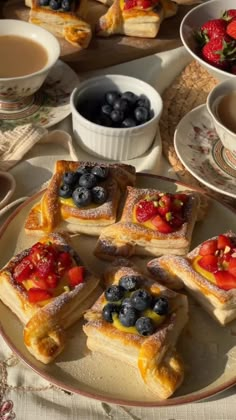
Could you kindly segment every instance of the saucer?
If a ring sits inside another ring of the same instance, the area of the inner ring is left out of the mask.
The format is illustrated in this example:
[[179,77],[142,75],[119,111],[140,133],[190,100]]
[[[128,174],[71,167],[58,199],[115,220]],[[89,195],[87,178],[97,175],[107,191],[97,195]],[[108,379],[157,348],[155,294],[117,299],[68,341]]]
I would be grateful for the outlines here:
[[31,98],[24,108],[17,110],[14,109],[14,104],[9,106],[8,110],[0,110],[0,130],[4,131],[12,129],[16,126],[29,123],[45,127],[49,127],[61,121],[71,113],[70,104],[70,95],[72,91],[77,85],[79,81],[77,74],[66,64],[59,60],[52,69],[41,88]]
[[235,166],[231,155],[223,146],[214,128],[213,123],[205,105],[203,104],[195,108],[185,115],[179,123],[175,131],[174,138],[174,146],[178,157],[182,163],[195,178],[211,189],[228,196],[236,198],[236,161]]

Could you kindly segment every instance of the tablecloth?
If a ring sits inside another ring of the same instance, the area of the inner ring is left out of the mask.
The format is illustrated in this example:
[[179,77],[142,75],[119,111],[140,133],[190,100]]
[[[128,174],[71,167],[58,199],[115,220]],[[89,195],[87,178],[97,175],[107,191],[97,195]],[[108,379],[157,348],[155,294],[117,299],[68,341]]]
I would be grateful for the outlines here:
[[[231,389],[213,397],[209,400],[179,406],[151,408],[131,407],[118,406],[98,401],[75,394],[68,393],[53,386],[31,370],[15,357],[0,337],[0,365],[1,385],[0,392],[6,391],[4,399],[5,403],[0,410],[0,419],[10,419],[15,417],[20,420],[37,420],[50,419],[61,420],[69,419],[98,420],[102,419],[117,420],[236,420],[236,404],[235,387]],[[82,78],[104,73],[119,73],[134,76],[149,82],[161,93],[166,89],[191,59],[187,52],[182,47],[175,50],[161,53],[110,68],[86,74]],[[12,200],[16,200],[23,196],[29,196],[41,187],[44,183],[50,179],[55,161],[59,159],[69,159],[68,151],[53,144],[37,145],[26,155],[24,160],[11,170],[17,182],[17,187]],[[137,169],[145,171],[150,169],[154,173],[172,177],[176,176],[162,156],[156,167],[151,159],[146,166],[146,161],[137,163]],[[69,117],[50,130],[60,129],[71,132],[71,117]],[[2,223],[8,215],[7,213],[0,221]],[[7,414],[4,418],[4,409]]]

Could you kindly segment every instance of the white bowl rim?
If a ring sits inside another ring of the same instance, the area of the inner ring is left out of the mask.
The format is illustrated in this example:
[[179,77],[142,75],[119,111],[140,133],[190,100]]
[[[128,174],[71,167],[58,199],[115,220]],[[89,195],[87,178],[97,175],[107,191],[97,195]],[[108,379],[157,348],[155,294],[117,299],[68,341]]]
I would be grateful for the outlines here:
[[[29,22],[19,20],[15,19],[5,19],[1,20],[0,25],[0,27],[3,21],[6,26],[8,24],[17,22],[18,25],[23,25],[23,26],[27,25],[30,28],[35,28],[51,38],[55,44],[55,48],[57,48],[57,55],[56,53],[57,58],[54,59],[51,63],[46,65],[41,69],[36,72],[30,73],[26,75],[22,76],[6,78],[0,78],[0,82],[13,81],[23,80],[36,75],[40,75],[45,72],[49,70],[56,62],[58,59],[60,55],[60,44],[56,37],[50,32],[38,25],[33,24]],[[19,34],[19,36],[25,37],[26,38],[24,35]],[[38,41],[34,41],[37,42],[41,45]],[[10,32],[7,34],[10,35]]]
[[[146,82],[140,79],[131,76],[116,74],[105,74],[103,75],[95,76],[87,79],[80,83],[72,92],[70,96],[70,102],[72,110],[72,114],[77,116],[87,125],[88,125],[95,130],[100,130],[104,131],[104,128],[108,135],[114,133],[114,130],[118,130],[125,131],[132,130],[132,132],[137,132],[140,128],[144,128],[156,119],[158,119],[161,114],[163,110],[163,101],[161,96],[157,90],[152,86]],[[115,127],[111,127],[101,126],[90,121],[81,115],[77,110],[74,103],[74,98],[78,90],[82,88],[91,82],[98,81],[106,77],[111,79],[117,78],[125,80],[131,79],[139,82],[144,86],[149,88],[155,94],[158,99],[160,103],[160,110],[158,114],[153,116],[151,119],[144,123],[134,127],[121,127],[117,128]]]
[[180,37],[183,44],[187,51],[205,66],[210,69],[215,70],[215,71],[223,76],[227,75],[230,78],[234,78],[236,75],[223,70],[211,65],[205,61],[192,50],[187,44],[184,38],[183,33],[183,28],[185,24],[188,17],[198,9],[205,8],[208,4],[219,3],[223,0],[209,0],[196,6],[187,13],[182,20],[180,26]]

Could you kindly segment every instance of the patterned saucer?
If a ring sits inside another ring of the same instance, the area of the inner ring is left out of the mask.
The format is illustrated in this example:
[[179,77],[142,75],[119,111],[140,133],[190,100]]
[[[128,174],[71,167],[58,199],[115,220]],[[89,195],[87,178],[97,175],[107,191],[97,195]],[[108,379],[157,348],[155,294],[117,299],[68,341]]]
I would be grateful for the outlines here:
[[205,185],[214,190],[234,198],[236,197],[236,164],[235,157],[227,150],[223,146],[215,130],[210,116],[204,104],[197,107],[185,115],[179,123],[175,131],[174,138],[174,146],[178,157],[182,163],[192,175]]
[[10,109],[6,112],[0,110],[0,130],[5,131],[11,129],[18,125],[29,123],[49,127],[59,122],[69,115],[71,111],[70,108],[70,95],[72,91],[77,85],[79,80],[77,74],[66,64],[59,60],[58,61],[51,71],[40,90],[34,95],[25,108],[19,110]]

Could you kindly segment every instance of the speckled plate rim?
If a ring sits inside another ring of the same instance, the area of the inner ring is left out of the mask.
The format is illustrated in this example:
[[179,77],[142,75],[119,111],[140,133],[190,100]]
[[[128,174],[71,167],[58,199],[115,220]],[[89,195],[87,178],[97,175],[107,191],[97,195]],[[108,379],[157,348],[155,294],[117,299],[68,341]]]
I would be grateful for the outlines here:
[[[135,407],[154,407],[175,406],[200,401],[214,396],[236,385],[236,374],[232,375],[232,378],[208,390],[201,389],[192,393],[178,397],[172,397],[169,399],[155,402],[135,401],[130,400],[126,401],[121,398],[115,398],[106,397],[97,393],[89,392],[67,385],[61,381],[54,378],[50,375],[46,374],[40,369],[35,366],[34,363],[30,362],[12,342],[9,336],[5,332],[0,322],[0,333],[3,338],[12,351],[30,368],[36,373],[52,384],[64,390],[96,400],[119,405]],[[137,177],[151,178],[170,183],[171,186],[175,185],[180,187],[181,189],[185,188],[202,193],[206,197],[211,201],[211,205],[221,206],[223,210],[227,208],[229,212],[232,212],[232,217],[236,216],[236,210],[226,204],[223,204],[212,196],[200,188],[196,187],[192,187],[180,181],[165,177],[146,173],[138,173]],[[37,193],[26,201],[15,210],[4,223],[0,229],[0,239],[16,216],[28,205],[32,202],[39,199],[44,191],[44,190]]]
[[[208,159],[211,164],[211,168],[214,173],[215,179],[217,184],[217,177],[219,179],[224,177],[229,180],[227,181],[221,187],[216,185],[207,178],[207,173],[196,169],[191,161],[194,157],[193,149],[191,149],[193,142],[190,145],[191,139],[188,145],[188,137],[193,131],[193,126],[199,126],[203,120],[206,121],[210,130],[215,131],[205,104],[202,104],[191,110],[181,119],[176,128],[174,134],[174,147],[177,155],[182,164],[183,164],[192,175],[202,183],[211,189],[218,192],[231,197],[236,198],[236,187],[235,190],[235,194],[232,190],[236,182],[236,178],[222,170],[211,152],[208,153],[209,159]],[[204,152],[198,154],[199,162],[204,161]],[[206,157],[205,162],[208,162]]]

